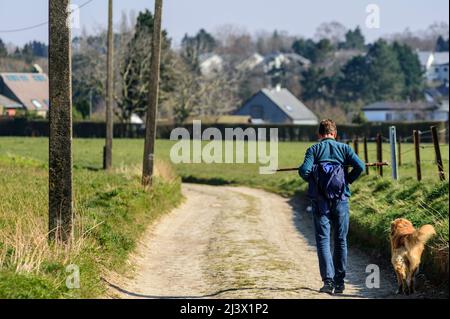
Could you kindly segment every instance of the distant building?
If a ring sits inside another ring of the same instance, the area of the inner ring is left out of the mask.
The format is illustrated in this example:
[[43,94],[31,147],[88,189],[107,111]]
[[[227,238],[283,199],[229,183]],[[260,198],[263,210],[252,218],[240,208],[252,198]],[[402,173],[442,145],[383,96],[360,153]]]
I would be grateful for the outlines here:
[[277,69],[281,69],[285,65],[293,64],[297,64],[304,67],[308,67],[311,63],[311,61],[304,57],[300,55],[293,53],[287,53],[275,52],[277,53],[270,54],[265,57],[263,61],[264,71],[267,73]]
[[12,100],[5,96],[0,94],[0,116],[4,115],[7,116],[12,117],[16,115],[17,108],[18,109],[22,109],[23,105],[17,102]]
[[49,107],[49,87],[47,75],[42,73],[0,73],[0,93],[2,102],[4,111],[2,112],[13,117],[18,110],[24,110],[28,112],[36,112],[37,115],[45,117],[47,114]]
[[448,101],[449,97],[449,84],[448,82],[433,88],[429,88],[425,89],[424,94],[426,100],[430,103],[439,103],[443,101]]
[[267,123],[280,124],[293,124],[318,125],[318,117],[310,110],[288,90],[278,86],[276,89],[262,89],[243,104],[234,114],[237,115],[246,115],[251,117],[252,123],[261,124]]
[[431,83],[436,82],[447,83],[449,80],[449,52],[440,52],[422,51],[418,51],[417,54],[423,70],[426,80]]
[[236,68],[241,71],[252,70],[254,69],[264,61],[264,57],[261,55],[257,53],[255,53],[249,57],[238,64]]
[[378,102],[365,106],[362,109],[366,117],[369,122],[396,122],[427,121],[448,121],[448,115],[449,111],[448,104],[448,100],[440,103],[418,102],[410,103],[412,102],[390,102],[386,101]]
[[205,76],[209,76],[215,73],[221,72],[223,69],[223,58],[220,56],[214,53],[204,53],[206,54],[201,54],[199,57],[199,65],[201,73]]

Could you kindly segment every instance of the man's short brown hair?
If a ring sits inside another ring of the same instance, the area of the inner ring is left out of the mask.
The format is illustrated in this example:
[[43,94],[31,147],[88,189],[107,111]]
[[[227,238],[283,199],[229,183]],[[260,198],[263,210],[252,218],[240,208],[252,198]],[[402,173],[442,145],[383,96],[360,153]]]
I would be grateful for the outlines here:
[[320,122],[319,129],[319,134],[323,136],[325,135],[332,134],[336,133],[337,131],[336,123],[333,120],[329,119],[325,119]]

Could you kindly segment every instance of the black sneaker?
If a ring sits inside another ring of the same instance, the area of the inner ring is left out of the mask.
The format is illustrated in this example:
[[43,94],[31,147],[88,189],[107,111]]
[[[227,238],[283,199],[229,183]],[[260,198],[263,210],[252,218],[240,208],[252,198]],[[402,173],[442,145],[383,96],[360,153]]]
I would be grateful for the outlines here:
[[344,292],[345,288],[345,284],[343,283],[341,284],[339,284],[335,285],[335,288],[334,293],[338,294],[342,294]]
[[331,295],[334,293],[334,286],[333,284],[329,282],[325,282],[323,287],[321,288],[320,288],[319,292],[322,293],[327,293]]

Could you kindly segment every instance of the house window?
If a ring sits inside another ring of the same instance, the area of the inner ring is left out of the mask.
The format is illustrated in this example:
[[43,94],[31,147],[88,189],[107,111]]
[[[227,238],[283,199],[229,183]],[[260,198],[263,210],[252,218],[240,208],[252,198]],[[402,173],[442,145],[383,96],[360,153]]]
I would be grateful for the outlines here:
[[386,121],[392,121],[393,117],[391,113],[386,113],[385,118]]
[[263,117],[263,110],[262,106],[258,105],[255,105],[251,107],[251,117],[255,119],[262,119]]
[[43,107],[41,103],[38,101],[34,99],[31,101],[34,106],[38,109],[41,109]]
[[18,81],[20,80],[18,76],[14,75],[8,75],[6,76],[7,80],[12,81]]
[[43,82],[45,81],[45,77],[41,75],[34,75],[32,76],[34,80],[39,82]]

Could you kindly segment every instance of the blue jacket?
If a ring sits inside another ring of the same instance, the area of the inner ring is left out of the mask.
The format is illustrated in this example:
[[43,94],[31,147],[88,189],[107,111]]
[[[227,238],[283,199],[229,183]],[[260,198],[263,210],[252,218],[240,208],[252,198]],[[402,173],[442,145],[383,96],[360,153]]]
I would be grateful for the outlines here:
[[313,170],[315,164],[323,162],[331,162],[338,163],[344,166],[351,166],[352,170],[346,175],[346,184],[344,194],[347,198],[351,196],[349,185],[353,183],[361,174],[365,168],[365,164],[359,158],[349,145],[338,142],[331,138],[326,138],[310,147],[306,152],[304,162],[299,168],[299,174],[305,181],[310,182],[310,176]]

